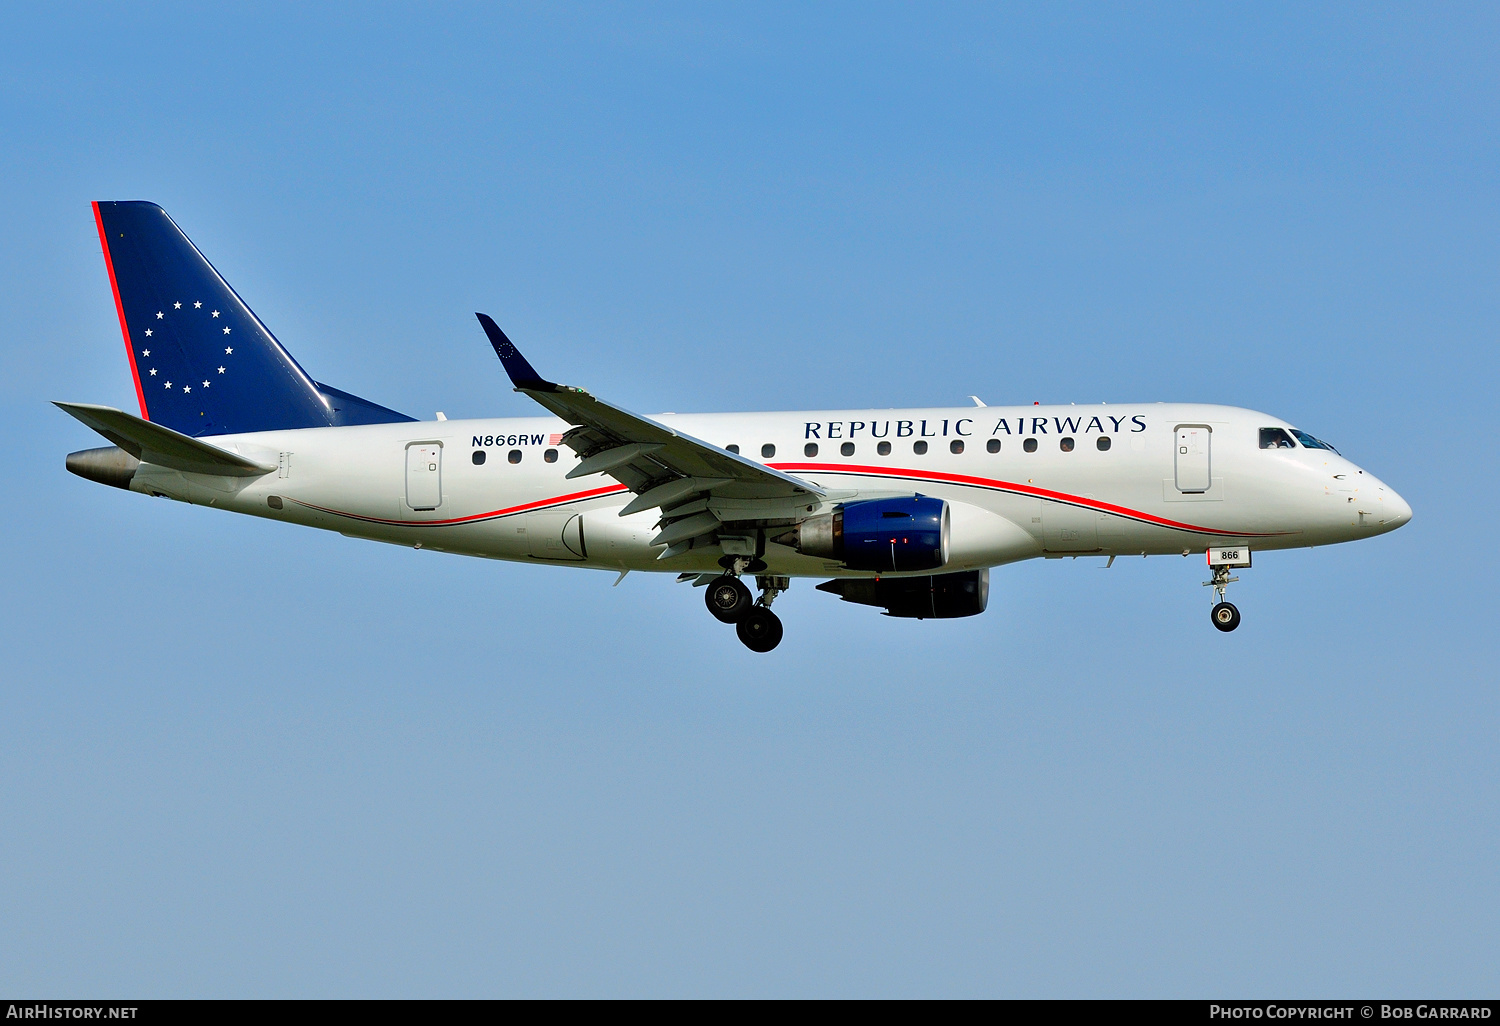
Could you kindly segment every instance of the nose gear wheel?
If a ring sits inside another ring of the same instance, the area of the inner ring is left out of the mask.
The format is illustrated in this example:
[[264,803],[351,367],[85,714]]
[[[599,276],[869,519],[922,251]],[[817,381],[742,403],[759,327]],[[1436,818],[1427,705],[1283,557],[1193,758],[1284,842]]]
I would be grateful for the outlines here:
[[1237,608],[1224,598],[1228,584],[1238,581],[1238,577],[1231,576],[1229,566],[1212,566],[1212,580],[1202,583],[1206,586],[1213,588],[1219,601],[1211,609],[1211,619],[1215,627],[1222,632],[1229,632],[1235,630],[1241,622],[1241,615]]
[[1217,604],[1211,609],[1211,618],[1215,627],[1222,632],[1229,632],[1234,630],[1240,625],[1241,615],[1236,607],[1232,604],[1225,601]]

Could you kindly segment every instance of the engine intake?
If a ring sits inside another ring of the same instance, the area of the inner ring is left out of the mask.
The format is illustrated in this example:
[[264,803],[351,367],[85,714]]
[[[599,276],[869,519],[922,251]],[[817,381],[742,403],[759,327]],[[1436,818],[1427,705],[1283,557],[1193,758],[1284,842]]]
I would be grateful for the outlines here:
[[911,571],[940,568],[948,561],[951,516],[946,501],[920,495],[904,498],[878,499],[842,504],[833,513],[811,518],[772,541],[792,546],[802,554],[840,560],[849,569],[875,571]]
[[834,580],[818,585],[816,589],[839,595],[844,601],[884,607],[886,615],[911,618],[956,618],[976,615],[986,610],[989,590],[989,570],[980,570],[920,577]]

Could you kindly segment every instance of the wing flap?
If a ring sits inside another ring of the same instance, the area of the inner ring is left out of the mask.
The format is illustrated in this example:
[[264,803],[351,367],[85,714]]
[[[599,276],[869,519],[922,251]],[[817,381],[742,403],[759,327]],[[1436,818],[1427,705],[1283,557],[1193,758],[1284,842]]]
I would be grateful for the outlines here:
[[628,443],[595,453],[582,461],[565,475],[568,480],[600,473],[605,473],[661,449],[662,445],[658,443]]
[[652,508],[672,506],[676,502],[694,495],[709,492],[717,486],[730,483],[728,478],[675,478],[640,493],[620,511],[619,516],[623,517]]
[[671,545],[710,533],[718,528],[720,523],[718,519],[713,513],[704,511],[670,523],[651,541],[652,545],[662,544]]

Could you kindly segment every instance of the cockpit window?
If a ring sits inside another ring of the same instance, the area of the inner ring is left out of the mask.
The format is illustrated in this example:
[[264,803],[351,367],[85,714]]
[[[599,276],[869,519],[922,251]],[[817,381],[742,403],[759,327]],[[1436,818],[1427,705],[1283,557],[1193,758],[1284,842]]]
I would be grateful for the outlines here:
[[1295,448],[1295,444],[1284,429],[1273,427],[1262,427],[1259,432],[1259,444],[1261,449]]
[[1337,452],[1333,446],[1301,430],[1293,429],[1292,432],[1303,446],[1312,449],[1320,449]]

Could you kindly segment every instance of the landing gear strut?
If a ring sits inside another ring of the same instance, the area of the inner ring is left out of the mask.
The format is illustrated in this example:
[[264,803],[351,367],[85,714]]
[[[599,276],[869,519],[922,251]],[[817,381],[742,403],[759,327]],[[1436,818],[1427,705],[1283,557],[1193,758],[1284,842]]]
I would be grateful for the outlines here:
[[1237,581],[1237,577],[1230,576],[1230,566],[1211,566],[1212,580],[1203,585],[1213,587],[1219,600],[1211,609],[1211,619],[1215,627],[1222,632],[1230,632],[1236,629],[1241,621],[1241,614],[1235,606],[1224,599],[1228,584]]
[[768,608],[777,596],[789,587],[790,578],[763,575],[757,577],[756,582],[762,593],[756,603],[736,625],[736,632],[742,643],[755,652],[769,652],[779,644],[783,636],[783,627],[779,618]]

